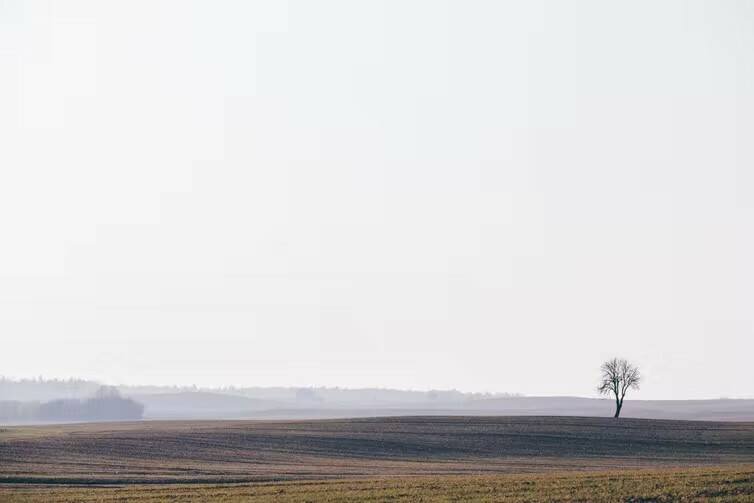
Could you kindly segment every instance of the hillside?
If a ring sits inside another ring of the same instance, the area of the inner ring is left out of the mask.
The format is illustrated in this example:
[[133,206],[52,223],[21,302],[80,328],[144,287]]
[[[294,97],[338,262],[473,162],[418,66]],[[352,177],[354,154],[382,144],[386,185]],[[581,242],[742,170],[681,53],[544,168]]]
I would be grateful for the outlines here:
[[[146,419],[230,419],[237,418],[260,419],[323,419],[425,415],[436,416],[482,416],[489,415],[558,416],[584,416],[607,417],[613,416],[613,400],[575,397],[514,397],[468,400],[458,402],[426,401],[420,400],[402,403],[362,400],[347,401],[307,400],[279,401],[258,399],[220,393],[200,392],[182,392],[161,394],[135,395],[131,397],[146,405],[145,414]],[[718,400],[659,401],[627,400],[621,414],[627,418],[719,421],[754,421],[754,400]]]
[[[754,400],[730,399],[700,400],[627,400],[621,414],[627,418],[723,421],[754,421]],[[613,400],[575,397],[511,397],[476,401],[470,407],[479,412],[507,415],[562,415],[585,416],[610,416],[614,410]]]

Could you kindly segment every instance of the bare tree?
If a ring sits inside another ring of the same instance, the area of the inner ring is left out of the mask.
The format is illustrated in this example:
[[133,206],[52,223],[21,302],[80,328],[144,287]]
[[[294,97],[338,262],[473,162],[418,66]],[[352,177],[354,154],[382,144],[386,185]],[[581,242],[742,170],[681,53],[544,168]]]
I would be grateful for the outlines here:
[[614,358],[603,363],[601,367],[601,383],[597,390],[602,394],[607,395],[614,395],[616,404],[616,408],[614,418],[618,418],[622,409],[624,397],[629,389],[639,389],[641,378],[638,367],[634,366],[625,359]]

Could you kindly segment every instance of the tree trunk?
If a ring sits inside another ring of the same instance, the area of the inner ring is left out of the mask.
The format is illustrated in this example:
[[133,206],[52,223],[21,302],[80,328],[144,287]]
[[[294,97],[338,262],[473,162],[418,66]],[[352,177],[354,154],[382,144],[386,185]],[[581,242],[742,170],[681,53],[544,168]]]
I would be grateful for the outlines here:
[[616,404],[616,409],[614,417],[616,419],[618,419],[621,411],[622,405],[622,403],[618,402]]

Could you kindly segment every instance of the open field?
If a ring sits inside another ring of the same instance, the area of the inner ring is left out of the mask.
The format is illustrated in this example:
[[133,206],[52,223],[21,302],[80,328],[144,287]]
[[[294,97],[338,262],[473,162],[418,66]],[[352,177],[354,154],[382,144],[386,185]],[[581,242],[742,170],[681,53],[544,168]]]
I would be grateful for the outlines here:
[[0,500],[57,501],[116,500],[125,496],[159,501],[173,498],[205,500],[209,494],[232,501],[252,496],[270,499],[344,501],[363,496],[411,500],[422,494],[428,498],[466,494],[506,501],[504,497],[537,499],[536,494],[584,494],[583,500],[596,501],[616,490],[632,497],[658,499],[667,490],[691,499],[717,495],[754,499],[754,423],[724,423],[564,417],[405,417],[391,418],[314,421],[222,421],[108,423],[0,428]]

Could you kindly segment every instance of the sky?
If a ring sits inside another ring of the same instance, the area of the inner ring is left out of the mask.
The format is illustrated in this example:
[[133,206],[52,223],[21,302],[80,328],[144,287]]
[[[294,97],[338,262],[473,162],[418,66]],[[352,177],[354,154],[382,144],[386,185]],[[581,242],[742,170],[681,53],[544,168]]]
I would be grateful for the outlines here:
[[370,1],[0,0],[0,375],[92,378],[111,383],[383,387],[595,396],[601,361],[623,355],[641,367],[645,379],[636,397],[651,399],[754,397],[751,363],[754,342],[754,3],[743,1]]

